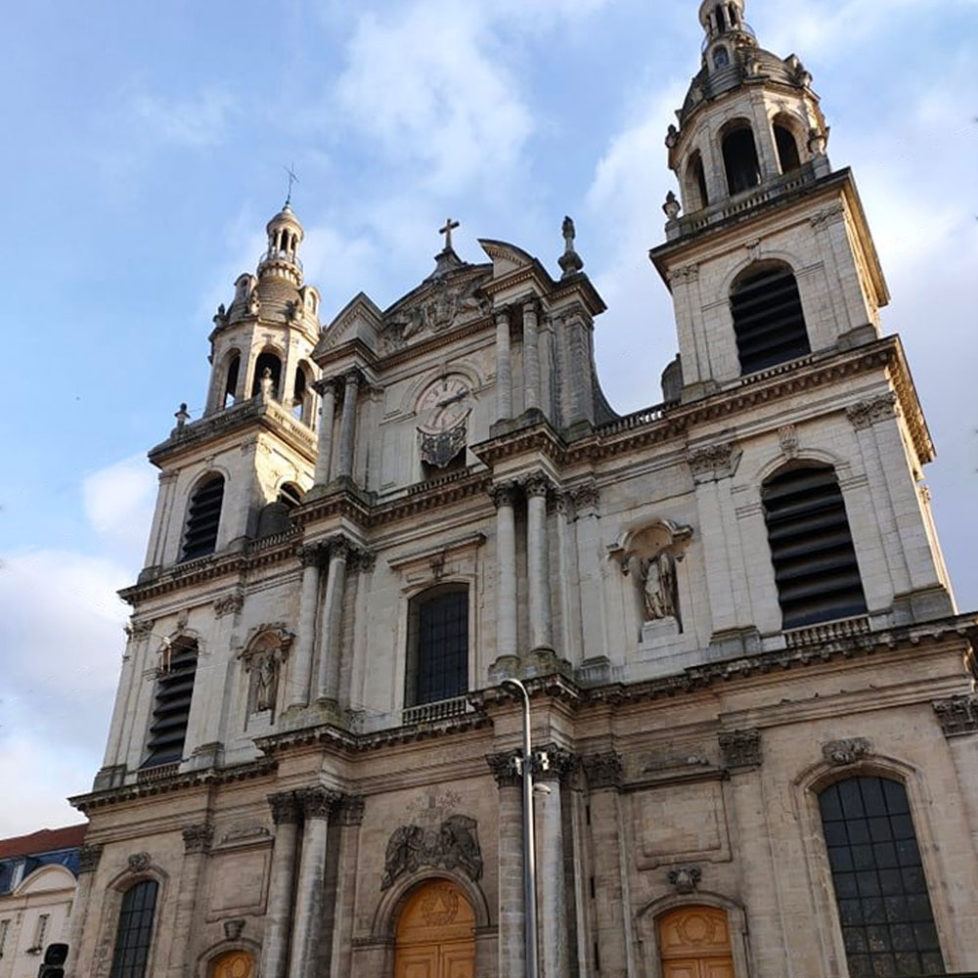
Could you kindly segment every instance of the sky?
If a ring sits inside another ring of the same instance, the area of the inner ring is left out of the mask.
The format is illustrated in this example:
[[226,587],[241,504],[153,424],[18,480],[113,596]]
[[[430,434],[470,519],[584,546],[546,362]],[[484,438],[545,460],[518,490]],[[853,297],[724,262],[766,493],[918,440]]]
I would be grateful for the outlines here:
[[[453,242],[463,260],[484,261],[477,238],[507,239],[539,257],[556,276],[563,215],[576,218],[578,250],[610,309],[596,323],[597,366],[608,399],[623,414],[660,401],[659,375],[677,351],[670,300],[646,253],[663,239],[662,200],[675,183],[666,165],[665,132],[699,64],[698,0],[279,0],[171,0],[166,4],[37,0],[6,10],[0,48],[5,152],[0,153],[0,266],[6,270],[2,326],[10,361],[0,391],[5,457],[0,480],[0,837],[78,821],[64,797],[88,790],[99,766],[122,656],[127,609],[114,592],[133,581],[141,566],[157,482],[144,453],[167,436],[181,400],[199,418],[208,379],[207,338],[216,304],[230,301],[236,275],[255,268],[267,220],[283,205],[289,164],[299,176],[292,205],[305,226],[305,279],[321,289],[326,323],[361,289],[385,307],[430,273],[446,216],[462,222]],[[939,454],[926,474],[961,610],[978,609],[978,529],[974,515],[978,470],[978,404],[974,391],[978,328],[972,293],[978,272],[978,0],[750,0],[747,14],[764,48],[805,61],[832,129],[829,152],[834,167],[853,166],[892,295],[883,329],[902,336]]]

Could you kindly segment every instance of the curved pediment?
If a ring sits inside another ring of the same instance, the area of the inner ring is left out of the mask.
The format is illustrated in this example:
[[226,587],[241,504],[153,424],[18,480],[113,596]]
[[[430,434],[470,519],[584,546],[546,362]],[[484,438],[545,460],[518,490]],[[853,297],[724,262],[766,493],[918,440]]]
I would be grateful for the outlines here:
[[479,244],[493,263],[494,278],[499,278],[516,270],[535,264],[535,259],[522,249],[509,243],[490,239],[479,239]]

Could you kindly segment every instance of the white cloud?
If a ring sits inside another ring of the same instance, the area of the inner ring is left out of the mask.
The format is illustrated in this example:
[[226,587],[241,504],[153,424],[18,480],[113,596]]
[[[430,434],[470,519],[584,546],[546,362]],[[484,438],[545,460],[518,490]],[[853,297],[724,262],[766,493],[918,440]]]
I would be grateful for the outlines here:
[[155,471],[141,454],[122,461],[94,473],[84,480],[82,488],[86,518],[94,529],[126,565],[136,568],[143,556],[151,520],[157,482]]
[[225,138],[228,125],[238,109],[235,99],[228,93],[219,89],[209,88],[192,97],[184,99],[169,98],[145,93],[136,94],[132,100],[133,111],[155,136],[167,142],[192,148],[204,148],[219,145]]

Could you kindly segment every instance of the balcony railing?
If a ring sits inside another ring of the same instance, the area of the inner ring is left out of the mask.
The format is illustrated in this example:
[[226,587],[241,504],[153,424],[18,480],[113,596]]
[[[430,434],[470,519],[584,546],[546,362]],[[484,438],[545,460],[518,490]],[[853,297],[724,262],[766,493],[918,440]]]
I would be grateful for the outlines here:
[[434,702],[406,708],[402,712],[402,725],[408,726],[439,721],[461,716],[469,711],[468,698],[463,696]]

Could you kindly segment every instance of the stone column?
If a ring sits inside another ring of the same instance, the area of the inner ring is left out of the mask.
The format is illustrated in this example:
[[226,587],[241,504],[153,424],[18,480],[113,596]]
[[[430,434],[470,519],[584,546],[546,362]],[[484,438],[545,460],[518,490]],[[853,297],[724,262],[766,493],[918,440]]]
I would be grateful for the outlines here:
[[510,335],[510,314],[506,308],[498,312],[496,316],[496,340],[497,352],[496,375],[497,397],[497,421],[511,418],[513,414],[512,387],[511,342]]
[[335,919],[331,975],[350,975],[354,973],[352,967],[352,948],[357,890],[360,828],[364,813],[364,799],[359,796],[345,796],[337,807],[336,820],[340,828],[339,866],[337,876],[337,890],[335,902]]
[[331,472],[331,462],[337,386],[335,380],[329,379],[320,383],[317,387],[322,399],[320,423],[317,435],[318,448],[314,479],[314,485],[320,486],[328,484]]
[[308,704],[315,640],[315,627],[319,590],[322,550],[319,545],[307,545],[300,550],[299,556],[303,566],[298,626],[294,655],[289,669],[286,708],[301,707]]
[[553,651],[552,618],[550,591],[549,560],[549,542],[547,532],[547,500],[550,484],[544,475],[536,475],[529,478],[525,485],[528,513],[527,548],[529,609],[531,652]]
[[341,795],[318,785],[296,793],[304,814],[304,824],[288,978],[308,978],[314,971],[322,912],[329,814]]
[[580,662],[581,626],[581,608],[574,582],[577,576],[576,557],[572,525],[573,501],[568,493],[559,493],[555,504],[557,525],[558,567],[555,577],[559,591],[559,604],[561,616],[560,644],[562,657],[576,663]]
[[517,751],[488,755],[487,760],[497,783],[499,796],[497,814],[498,840],[498,974],[507,978],[525,978],[525,959],[522,833],[522,804],[521,781],[514,762]]
[[147,567],[163,565],[166,561],[169,538],[169,527],[174,518],[174,497],[179,475],[176,471],[162,471],[158,477],[158,491],[149,543],[146,552],[145,563]]
[[325,593],[323,602],[320,653],[317,682],[317,699],[335,702],[338,697],[340,666],[342,647],[342,617],[347,565],[350,548],[348,541],[340,537],[329,541],[329,562]]
[[535,805],[538,851],[538,903],[540,915],[541,978],[568,978],[570,957],[568,943],[567,908],[561,786],[576,768],[576,758],[567,751],[550,745],[544,749],[548,762],[547,770],[536,770],[535,781],[544,784],[551,790],[537,794]]
[[497,617],[496,647],[497,661],[507,658],[518,660],[517,631],[517,569],[514,504],[516,488],[515,484],[501,484],[490,490],[497,509],[497,579],[496,583],[497,599]]
[[260,974],[265,978],[285,978],[289,941],[289,927],[291,916],[297,844],[299,807],[295,795],[290,791],[267,796],[275,826],[275,837],[270,872],[270,878],[264,934],[262,945]]
[[178,978],[192,973],[196,947],[190,936],[194,931],[194,920],[198,902],[201,876],[213,838],[214,826],[209,824],[197,824],[183,829],[185,852],[177,892],[177,900],[172,933],[176,936],[171,945],[167,973],[173,978]]
[[573,500],[577,515],[576,530],[579,585],[578,589],[580,613],[582,625],[583,658],[591,658],[607,655],[607,634],[603,588],[602,567],[607,558],[600,532],[599,513],[600,498],[598,488],[592,484],[582,487],[574,492]]
[[602,978],[626,978],[629,973],[627,948],[629,941],[626,922],[625,890],[623,886],[620,846],[622,839],[619,811],[619,796],[622,770],[621,759],[617,753],[609,752],[583,758],[589,789],[594,880],[595,934],[600,957]]
[[523,345],[524,367],[524,407],[526,411],[539,410],[541,405],[541,378],[539,344],[539,332],[537,303],[535,299],[525,303],[523,307]]
[[553,378],[555,369],[554,346],[554,331],[552,319],[547,315],[538,329],[538,345],[540,365],[540,406],[546,417],[556,423],[554,415],[554,403]]
[[102,855],[103,846],[99,844],[85,844],[80,847],[79,858],[79,875],[70,917],[67,942],[68,946],[68,954],[65,964],[65,975],[81,974],[79,960],[92,894],[95,873]]
[[346,374],[340,428],[339,456],[337,478],[353,478],[354,456],[358,391],[362,378],[359,370],[353,370]]

